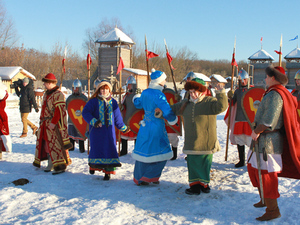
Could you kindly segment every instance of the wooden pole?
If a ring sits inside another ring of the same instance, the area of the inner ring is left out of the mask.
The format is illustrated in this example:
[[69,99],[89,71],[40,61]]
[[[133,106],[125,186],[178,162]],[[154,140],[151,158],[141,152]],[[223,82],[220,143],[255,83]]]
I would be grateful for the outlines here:
[[147,41],[146,34],[145,37],[145,48],[146,58],[147,72],[147,88],[149,86],[150,80],[149,67],[148,56]]
[[62,63],[62,68],[61,81],[59,89],[60,91],[62,88],[62,86],[63,78],[65,74],[65,64],[67,53],[67,44],[65,47],[64,53],[64,57]]
[[[228,148],[229,136],[230,124],[231,120],[230,122],[231,116],[231,105],[232,101],[231,99],[229,103],[228,120],[227,135],[226,142],[225,159],[225,161],[227,161],[228,153]],[[233,85],[234,71],[235,66],[233,64],[232,66],[231,83],[231,87],[230,91],[234,90],[233,89]],[[234,43],[233,55],[235,55],[236,39]]]
[[[122,86],[122,69],[119,73],[119,107],[121,110],[121,102]],[[118,154],[120,157],[121,139],[121,132],[122,131],[118,130]],[[120,65],[121,53],[121,46],[119,46],[119,63]]]
[[[88,72],[88,100],[90,97],[90,63],[91,65],[90,60],[90,44],[89,46],[89,50],[87,64],[88,62],[88,68],[87,66]],[[90,141],[88,138],[88,142],[87,153],[89,156],[90,148]]]
[[280,48],[279,53],[280,51],[279,58],[279,65],[281,68],[282,64],[282,34],[281,36],[280,44]]
[[[171,71],[171,75],[174,87],[175,93],[178,94],[177,88],[176,85],[175,78],[171,64],[172,63],[169,63],[169,67]],[[168,53],[168,49],[165,39],[164,40],[166,51],[167,55]]]

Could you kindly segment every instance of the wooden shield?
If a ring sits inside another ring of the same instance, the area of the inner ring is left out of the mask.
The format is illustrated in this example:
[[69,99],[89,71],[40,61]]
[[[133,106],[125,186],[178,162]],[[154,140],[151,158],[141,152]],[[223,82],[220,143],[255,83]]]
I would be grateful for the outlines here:
[[260,87],[254,87],[249,89],[243,94],[242,99],[242,107],[243,111],[252,130],[254,129],[254,124],[253,124],[257,109],[263,97],[264,92],[265,94],[265,89]]
[[[166,123],[166,126],[167,132],[169,128],[170,129],[176,133],[181,136],[182,134],[182,120],[180,116],[177,116],[178,120],[178,122],[174,125],[169,125],[168,122],[164,122]],[[175,94],[176,94],[174,90],[169,88],[165,88],[163,91],[163,92],[165,95],[169,104],[172,105],[176,103],[178,102],[175,99]]]
[[139,122],[144,119],[144,114],[145,114],[143,109],[140,109],[136,111],[129,119],[129,126],[132,132],[136,134],[138,134],[138,133],[140,127]]
[[68,106],[67,108],[68,114],[73,124],[80,135],[81,137],[85,139],[85,135],[88,125],[87,127],[87,122],[83,119],[82,114],[83,109],[86,104],[86,101],[81,98],[73,98],[69,101],[68,102]]

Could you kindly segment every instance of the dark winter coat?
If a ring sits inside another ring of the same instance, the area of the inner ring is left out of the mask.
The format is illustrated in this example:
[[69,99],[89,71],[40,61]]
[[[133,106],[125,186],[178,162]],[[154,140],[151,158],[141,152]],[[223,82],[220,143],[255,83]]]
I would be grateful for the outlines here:
[[31,82],[30,81],[28,85],[24,87],[22,84],[21,89],[20,91],[18,86],[15,89],[17,95],[20,99],[19,106],[20,104],[20,112],[23,113],[30,113],[32,109],[32,105],[37,112],[38,108],[35,98],[35,96],[33,88],[34,88]]

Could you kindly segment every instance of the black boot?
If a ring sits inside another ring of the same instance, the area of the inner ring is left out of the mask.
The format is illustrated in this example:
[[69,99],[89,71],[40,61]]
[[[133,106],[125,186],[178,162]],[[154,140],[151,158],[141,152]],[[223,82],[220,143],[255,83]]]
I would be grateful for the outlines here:
[[236,168],[243,167],[245,164],[245,146],[243,145],[244,146],[237,145],[238,148],[239,158],[240,161],[236,164],[235,165]]
[[190,186],[190,188],[185,190],[185,193],[189,195],[199,195],[201,192],[201,186],[200,184],[197,184]]
[[74,140],[70,138],[69,138],[71,143],[73,147],[68,150],[70,151],[74,151],[75,145],[75,140]]
[[125,139],[121,139],[122,149],[120,153],[120,156],[126,155],[128,152],[127,153],[128,141]]
[[79,149],[81,153],[84,153],[85,151],[84,141],[83,140],[79,140]]
[[173,157],[169,160],[176,160],[177,158],[177,147],[173,147],[172,145]]
[[110,180],[110,174],[105,174],[104,178],[102,179],[105,180]]

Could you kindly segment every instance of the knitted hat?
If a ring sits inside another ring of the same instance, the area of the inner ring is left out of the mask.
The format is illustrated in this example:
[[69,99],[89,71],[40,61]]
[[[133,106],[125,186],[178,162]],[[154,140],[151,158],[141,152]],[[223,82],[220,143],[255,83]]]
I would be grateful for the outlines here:
[[57,80],[54,74],[50,73],[48,73],[43,79],[42,77],[42,81],[46,83],[57,83]]
[[29,80],[26,76],[23,80],[23,83],[29,83]]
[[153,69],[152,68],[152,72],[150,76],[151,78],[151,82],[149,83],[155,84],[159,84],[167,78],[165,73],[164,72]]
[[98,85],[96,89],[96,91],[102,87],[102,86],[107,85],[109,88],[111,93],[112,91],[112,87],[111,83],[107,80],[104,79],[102,80],[101,81]]
[[192,79],[193,80],[187,82],[184,87],[186,91],[193,89],[200,92],[205,92],[206,90],[205,82],[201,79],[197,78],[196,78]]
[[288,79],[286,75],[285,71],[282,67],[278,66],[274,67],[272,66],[268,66],[265,70],[266,74],[271,77],[273,77],[274,75],[275,80],[276,80],[281,83],[281,84],[285,86],[288,82]]

